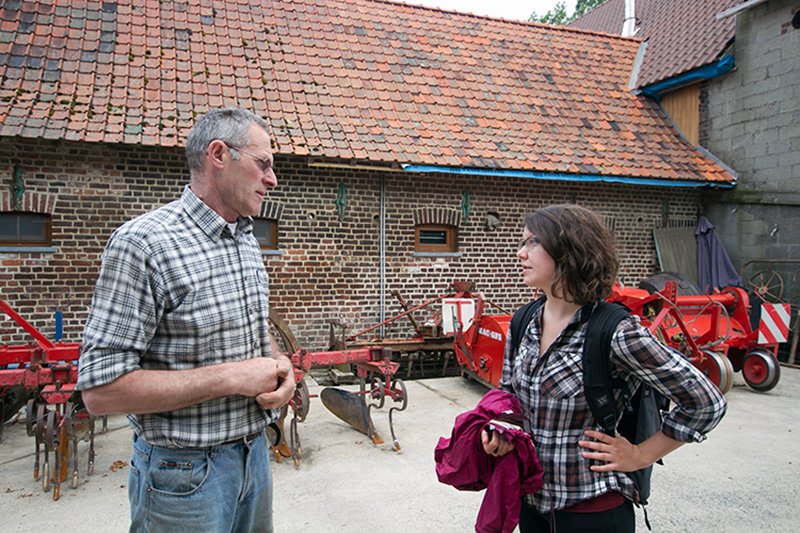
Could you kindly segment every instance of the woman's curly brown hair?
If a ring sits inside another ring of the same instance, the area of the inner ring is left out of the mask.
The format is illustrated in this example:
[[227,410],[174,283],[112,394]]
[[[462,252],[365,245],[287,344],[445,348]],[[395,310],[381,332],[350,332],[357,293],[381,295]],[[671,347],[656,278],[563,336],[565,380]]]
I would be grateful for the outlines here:
[[551,288],[553,295],[569,302],[582,305],[606,298],[611,294],[612,287],[617,276],[619,265],[614,237],[599,216],[590,210],[577,205],[562,204],[548,206],[537,210],[526,217],[525,224],[526,228],[539,239],[540,243],[553,259],[555,264],[554,282]]

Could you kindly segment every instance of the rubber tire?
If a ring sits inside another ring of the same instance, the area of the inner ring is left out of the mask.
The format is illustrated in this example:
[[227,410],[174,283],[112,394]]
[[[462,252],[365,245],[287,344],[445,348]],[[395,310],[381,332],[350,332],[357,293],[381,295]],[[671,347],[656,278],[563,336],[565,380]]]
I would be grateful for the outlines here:
[[[756,349],[747,354],[744,358],[742,365],[742,375],[749,387],[758,392],[766,392],[774,388],[777,384],[780,378],[780,365],[775,357],[771,353],[762,350]],[[749,368],[751,364],[756,364],[760,367],[759,374],[766,369],[766,374],[761,381],[754,381]],[[751,363],[756,357],[759,361]]]
[[733,373],[734,375],[732,364],[726,355],[710,351],[706,351],[706,355],[712,357],[715,361],[719,369],[720,375],[720,382],[718,386],[723,395],[728,393],[731,389],[733,384]]
[[723,395],[729,392],[733,383],[733,370],[730,361],[725,355],[714,352],[710,350],[704,350],[704,359],[702,363],[694,363],[702,373],[719,389]]
[[646,290],[651,294],[662,291],[665,286],[667,281],[674,281],[678,282],[678,295],[699,295],[703,294],[699,287],[690,279],[686,276],[677,272],[661,272],[643,280],[638,284],[638,288]]
[[22,386],[14,385],[2,393],[3,409],[1,414],[0,412],[0,423],[4,423],[10,420],[27,402],[30,396],[27,390]]

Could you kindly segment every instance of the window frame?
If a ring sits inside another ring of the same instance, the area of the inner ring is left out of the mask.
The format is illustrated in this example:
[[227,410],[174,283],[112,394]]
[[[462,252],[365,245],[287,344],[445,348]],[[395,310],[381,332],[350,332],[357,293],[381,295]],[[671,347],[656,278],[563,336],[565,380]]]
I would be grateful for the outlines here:
[[[259,244],[261,250],[279,250],[278,232],[279,220],[272,218],[255,216],[253,217],[254,229],[253,233]],[[263,245],[255,230],[257,221],[264,221],[272,224],[272,239],[273,245]]]
[[[445,224],[417,224],[415,227],[415,251],[422,253],[453,253],[458,252],[458,227]],[[445,244],[440,244],[421,243],[421,233],[426,231],[443,231],[445,234]]]
[[20,216],[32,216],[44,221],[44,240],[29,241],[15,240],[3,240],[0,236],[0,247],[20,248],[47,247],[52,247],[52,218],[51,214],[25,211],[0,211],[0,217],[12,216],[16,216],[17,236],[19,238],[20,222]]

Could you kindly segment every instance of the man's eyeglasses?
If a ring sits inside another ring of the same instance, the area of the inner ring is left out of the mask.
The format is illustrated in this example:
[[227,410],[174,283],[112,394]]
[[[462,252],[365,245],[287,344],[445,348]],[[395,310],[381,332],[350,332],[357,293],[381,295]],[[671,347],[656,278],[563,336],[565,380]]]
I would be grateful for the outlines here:
[[234,152],[238,152],[242,154],[246,155],[250,157],[256,162],[263,173],[267,173],[272,167],[272,161],[269,159],[265,159],[261,158],[250,152],[242,149],[242,148],[231,145],[223,141],[230,151]]
[[520,241],[517,246],[517,250],[524,249],[528,252],[532,251],[536,246],[540,244],[541,241],[535,236],[532,235]]

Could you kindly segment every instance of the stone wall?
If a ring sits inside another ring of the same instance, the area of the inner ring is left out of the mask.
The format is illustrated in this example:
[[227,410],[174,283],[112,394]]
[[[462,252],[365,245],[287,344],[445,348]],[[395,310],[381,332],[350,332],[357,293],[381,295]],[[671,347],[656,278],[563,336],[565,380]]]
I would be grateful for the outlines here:
[[[406,300],[415,304],[446,292],[452,280],[471,280],[496,304],[512,309],[530,297],[522,281],[514,249],[521,236],[524,214],[549,203],[576,202],[600,212],[614,230],[620,245],[624,280],[633,284],[655,271],[657,263],[651,229],[668,221],[695,220],[700,204],[699,193],[693,190],[605,184],[585,184],[498,177],[418,174],[310,166],[305,158],[276,157],[279,187],[268,194],[268,208],[279,215],[279,254],[263,256],[271,279],[271,303],[283,314],[305,348],[322,349],[328,346],[328,322],[334,318],[350,325],[352,331],[378,322],[380,285],[379,238],[380,183],[383,178],[386,194],[386,317],[401,311],[390,290],[397,289]],[[65,341],[79,341],[100,262],[102,248],[113,230],[125,221],[177,198],[188,179],[181,149],[15,139],[0,144],[0,195],[9,190],[15,164],[22,169],[26,196],[43,195],[53,202],[53,249],[45,252],[0,252],[0,295],[49,338],[54,338],[53,311],[64,311]],[[459,214],[459,255],[445,257],[422,257],[414,253],[414,215],[422,208],[441,209]],[[0,344],[26,342],[31,340],[8,320],[0,317]],[[386,330],[391,337],[411,335],[407,321],[398,321]],[[341,220],[335,204],[340,184],[345,184],[346,204]],[[490,211],[499,216],[500,224],[489,230],[485,222]],[[465,189],[469,194],[469,212],[465,218],[462,208]],[[420,312],[417,317],[423,321],[430,312]]]

